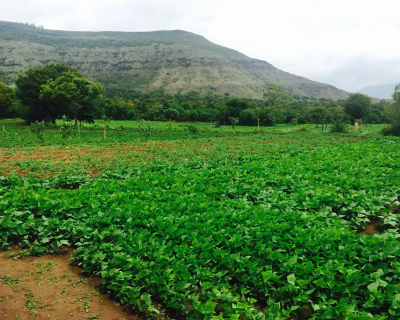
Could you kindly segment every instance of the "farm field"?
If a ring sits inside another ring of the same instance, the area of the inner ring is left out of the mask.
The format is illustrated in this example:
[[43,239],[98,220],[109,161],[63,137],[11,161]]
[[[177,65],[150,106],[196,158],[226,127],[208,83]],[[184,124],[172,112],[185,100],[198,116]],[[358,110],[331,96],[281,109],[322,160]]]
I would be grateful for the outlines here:
[[[371,125],[343,134],[324,132],[312,125],[267,127],[258,135],[255,127],[236,127],[234,135],[230,126],[215,127],[209,124],[198,124],[191,132],[186,124],[125,121],[112,121],[107,128],[107,139],[103,140],[103,126],[99,121],[63,138],[58,127],[46,128],[42,141],[16,120],[0,121],[4,133],[0,138],[0,250],[12,249],[19,263],[34,256],[66,250],[74,251],[70,262],[85,274],[102,277],[99,292],[109,293],[138,318],[205,319],[398,319],[400,315],[400,256],[399,235],[400,165],[400,138],[380,136],[381,125]],[[10,285],[10,275],[0,270],[0,288]],[[0,309],[12,301],[0,293]],[[45,314],[43,309],[36,307],[38,315]],[[108,319],[100,313],[98,319]]]

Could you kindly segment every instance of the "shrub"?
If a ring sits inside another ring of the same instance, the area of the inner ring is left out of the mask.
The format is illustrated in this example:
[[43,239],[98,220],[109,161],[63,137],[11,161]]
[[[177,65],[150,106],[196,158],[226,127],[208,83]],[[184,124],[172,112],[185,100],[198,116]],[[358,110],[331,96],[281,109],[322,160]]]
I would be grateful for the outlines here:
[[[389,107],[386,112],[387,113],[387,117],[390,123],[390,127],[384,128],[383,130],[383,134],[388,135],[393,135],[400,136],[400,101],[395,100],[397,101]],[[397,97],[394,94],[393,98]],[[400,99],[400,98],[396,98],[396,99]]]
[[343,117],[338,117],[332,121],[331,132],[346,132],[346,122]]
[[400,122],[396,124],[393,124],[389,127],[385,127],[382,131],[383,134],[386,135],[391,135],[400,136]]
[[188,131],[190,135],[198,134],[199,132],[199,128],[193,123],[191,123],[186,126]]
[[30,126],[30,131],[36,135],[36,137],[37,141],[44,142],[43,136],[44,128],[45,130],[45,125],[44,121],[40,121],[42,122],[34,121],[36,122],[32,122]]
[[300,129],[299,127],[297,131],[300,132],[307,132],[308,130],[307,126],[301,126]]

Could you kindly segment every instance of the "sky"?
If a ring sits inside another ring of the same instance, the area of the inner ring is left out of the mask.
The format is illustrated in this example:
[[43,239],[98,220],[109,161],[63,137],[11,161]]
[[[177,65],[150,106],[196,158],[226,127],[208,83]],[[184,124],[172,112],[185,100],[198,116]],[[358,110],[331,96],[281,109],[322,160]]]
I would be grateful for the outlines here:
[[201,35],[213,42],[239,51],[250,57],[267,61],[282,70],[317,81],[327,83],[350,92],[354,92],[366,86],[400,82],[400,0],[334,0],[208,0],[67,0],[0,0],[0,20],[43,25],[45,29],[76,31],[128,31],[183,30]]

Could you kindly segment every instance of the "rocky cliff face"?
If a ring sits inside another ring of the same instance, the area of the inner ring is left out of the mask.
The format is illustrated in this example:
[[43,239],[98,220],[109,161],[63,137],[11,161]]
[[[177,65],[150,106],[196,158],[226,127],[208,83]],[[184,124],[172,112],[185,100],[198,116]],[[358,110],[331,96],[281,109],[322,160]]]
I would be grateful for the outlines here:
[[332,86],[316,82],[281,71],[265,61],[250,58],[236,51],[212,43],[200,36],[184,31],[166,31],[131,33],[125,32],[72,32],[45,30],[18,23],[0,22],[0,80],[11,84],[18,74],[30,66],[41,66],[50,62],[64,62],[80,70],[82,74],[92,80],[101,82],[107,94],[123,96],[133,90],[147,91],[162,88],[167,92],[174,94],[178,91],[185,93],[192,91],[206,92],[211,91],[221,94],[228,92],[233,95],[245,97],[261,97],[262,89],[269,82],[281,84],[293,94],[318,98],[322,97],[336,99],[348,97],[347,93]]

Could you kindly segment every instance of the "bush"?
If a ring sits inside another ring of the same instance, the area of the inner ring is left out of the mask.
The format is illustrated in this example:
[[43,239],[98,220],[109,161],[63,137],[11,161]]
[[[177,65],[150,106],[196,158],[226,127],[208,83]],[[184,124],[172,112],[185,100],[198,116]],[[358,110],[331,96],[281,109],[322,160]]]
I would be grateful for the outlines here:
[[365,123],[372,124],[379,124],[384,122],[380,115],[374,112],[371,112],[365,119]]
[[396,124],[393,124],[389,127],[385,127],[382,131],[383,134],[386,135],[391,135],[400,136],[400,123]]
[[190,135],[198,134],[199,133],[199,129],[195,124],[191,123],[187,125],[187,129]]
[[180,116],[179,112],[175,109],[173,108],[171,108],[164,110],[164,112],[163,112],[166,119],[170,120],[174,120],[174,121],[178,120],[179,116]]
[[306,118],[303,116],[299,116],[297,119],[297,123],[300,124],[306,124],[307,122]]
[[45,125],[44,121],[39,122],[37,121],[30,123],[30,131],[36,135],[36,137],[37,141],[44,142],[43,134],[45,129]]
[[191,110],[189,113],[189,120],[192,121],[196,121],[198,118],[198,114],[195,110]]
[[331,128],[331,132],[346,132],[346,122],[340,119],[335,119],[337,120],[333,120]]
[[383,130],[383,134],[400,136],[400,85],[396,86],[396,90],[394,95],[393,96],[394,100],[395,98],[395,103],[390,106],[386,111],[387,116],[388,120],[390,123],[390,127],[384,128]]
[[300,129],[299,127],[297,131],[300,132],[307,132],[308,130],[307,126],[301,126]]

